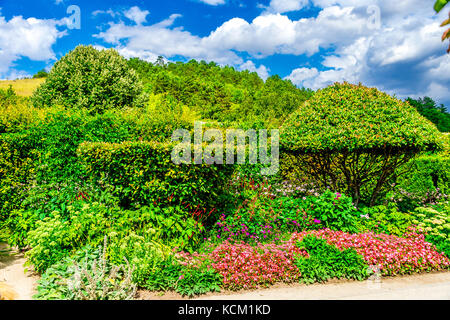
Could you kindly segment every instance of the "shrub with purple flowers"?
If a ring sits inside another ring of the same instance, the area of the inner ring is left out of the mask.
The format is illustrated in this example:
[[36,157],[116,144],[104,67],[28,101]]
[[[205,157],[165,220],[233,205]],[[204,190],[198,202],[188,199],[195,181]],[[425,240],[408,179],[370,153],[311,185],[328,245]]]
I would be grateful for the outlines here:
[[218,240],[242,240],[252,242],[265,242],[271,240],[280,240],[283,234],[308,230],[317,230],[325,227],[337,230],[351,231],[356,229],[355,222],[359,216],[349,197],[331,191],[327,191],[318,197],[311,196],[302,198],[282,197],[273,198],[267,197],[255,197],[251,200],[244,201],[232,214],[221,214],[216,224],[214,237]]

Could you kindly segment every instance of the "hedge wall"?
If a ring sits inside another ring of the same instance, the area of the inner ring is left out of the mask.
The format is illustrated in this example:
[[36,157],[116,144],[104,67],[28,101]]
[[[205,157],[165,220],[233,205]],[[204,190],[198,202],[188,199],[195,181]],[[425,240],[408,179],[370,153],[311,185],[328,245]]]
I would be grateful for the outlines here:
[[414,195],[425,197],[434,193],[445,195],[450,195],[450,157],[441,155],[424,155],[410,161],[407,165],[408,172],[399,178],[397,182],[399,187],[413,196]]
[[212,208],[215,204],[219,195],[232,173],[232,166],[220,165],[185,165],[176,165],[171,160],[172,145],[155,142],[141,141],[143,142],[97,143],[84,142],[77,150],[78,156],[85,169],[89,179],[104,186],[110,185],[114,186],[114,193],[118,196],[125,207],[130,205],[154,203],[172,205],[182,205],[188,209],[193,210],[197,208]]
[[17,207],[20,203],[20,191],[28,186],[30,179],[34,178],[35,170],[35,161],[38,156],[38,152],[34,148],[34,143],[29,136],[21,134],[0,134],[0,222],[5,218],[5,214]]

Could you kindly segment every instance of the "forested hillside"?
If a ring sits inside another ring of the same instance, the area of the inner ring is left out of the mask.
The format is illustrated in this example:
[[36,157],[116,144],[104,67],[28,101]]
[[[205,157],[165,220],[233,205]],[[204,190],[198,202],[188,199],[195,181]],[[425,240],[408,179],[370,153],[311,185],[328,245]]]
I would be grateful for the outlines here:
[[278,75],[269,77],[265,82],[260,78],[256,72],[240,71],[228,66],[222,67],[215,63],[198,62],[193,59],[187,63],[178,62],[165,64],[161,59],[154,64],[137,59],[129,59],[129,65],[137,71],[145,85],[145,91],[149,94],[158,95],[162,94],[169,105],[180,104],[188,107],[199,114],[200,118],[216,120],[227,123],[239,121],[239,126],[256,126],[269,125],[278,126],[294,110],[313,95],[313,91],[308,89],[298,89],[290,80],[282,80]]

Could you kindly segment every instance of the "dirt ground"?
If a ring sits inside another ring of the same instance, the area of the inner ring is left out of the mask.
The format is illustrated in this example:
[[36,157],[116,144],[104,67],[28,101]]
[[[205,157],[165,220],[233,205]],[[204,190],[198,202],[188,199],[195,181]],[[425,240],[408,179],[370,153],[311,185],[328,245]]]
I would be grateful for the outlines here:
[[[250,291],[245,291],[233,292],[227,291],[217,294],[212,293],[195,298],[197,300],[342,300],[450,300],[450,271],[438,272],[395,277],[389,278],[385,277],[363,281],[333,280],[323,284],[314,284],[310,285],[298,284],[287,285],[285,284],[279,284],[266,289],[261,289]],[[151,300],[155,299],[159,300],[186,299],[175,293],[158,294],[146,291],[140,291],[138,299]]]
[[29,272],[27,273],[24,272],[25,268],[23,266],[26,260],[22,253],[10,249],[4,244],[0,244],[0,290],[4,291],[13,292],[16,300],[31,300],[33,295],[35,294],[35,287],[38,276]]
[[[289,285],[279,284],[266,289],[261,289],[250,291],[241,291],[235,292],[227,291],[219,293],[212,293],[195,298],[201,300],[337,300],[341,299],[360,300],[372,299],[425,300],[429,299],[450,300],[450,271],[438,272],[405,276],[399,276],[390,278],[384,277],[380,279],[375,278],[360,282],[358,281],[333,280],[323,284],[314,284],[310,285],[296,284]],[[13,291],[17,300],[30,300],[35,293],[37,275],[29,272],[25,273],[23,266],[25,259],[22,253],[10,249],[4,244],[0,244],[0,290]],[[161,294],[140,290],[137,299],[148,300],[173,300],[187,299],[175,293]]]
[[261,289],[256,291],[236,293],[228,293],[217,295],[209,295],[198,299],[231,300],[417,300],[426,300],[430,299],[445,300],[450,300],[450,271],[440,272],[388,278],[375,279],[363,281],[357,281],[335,280],[322,284],[303,285],[297,284],[289,286],[283,285],[266,289]]

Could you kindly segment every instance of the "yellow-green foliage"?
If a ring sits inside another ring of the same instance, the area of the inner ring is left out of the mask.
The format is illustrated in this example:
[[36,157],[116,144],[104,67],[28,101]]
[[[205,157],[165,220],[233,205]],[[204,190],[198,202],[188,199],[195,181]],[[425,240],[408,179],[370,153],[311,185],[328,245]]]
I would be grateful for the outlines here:
[[[13,132],[19,132],[29,127],[33,123],[45,117],[45,114],[50,110],[45,110],[33,108],[30,104],[25,101],[18,101],[17,103],[8,105],[0,108],[0,133]],[[51,111],[60,110],[60,108],[54,107]]]
[[432,123],[420,115],[415,108],[404,102],[374,88],[368,88],[362,85],[342,84],[336,83],[334,85],[318,91],[314,96],[295,112],[291,116],[283,125],[281,135],[281,145],[286,149],[302,152],[315,152],[349,150],[347,151],[394,148],[405,149],[434,149],[438,143],[440,133]]
[[117,144],[105,143],[82,143],[78,149],[78,155],[86,170],[88,176],[95,182],[99,181],[113,185],[116,193],[121,199],[123,204],[137,203],[144,204],[152,203],[190,206],[194,208],[198,205],[205,207],[209,207],[216,201],[218,196],[231,172],[230,166],[222,165],[175,165],[171,159],[172,148],[170,144],[166,144],[155,142],[141,141],[143,142],[126,142]]
[[441,141],[443,146],[442,151],[441,153],[445,156],[450,157],[450,133],[443,133],[441,136]]
[[[6,212],[16,207],[20,204],[19,196],[20,197],[19,191],[25,187],[28,179],[34,175],[34,171],[35,169],[33,156],[36,151],[31,150],[28,142],[25,136],[15,134],[13,135],[0,135],[0,212]],[[0,216],[0,221],[4,218]]]
[[167,100],[164,94],[151,94],[145,108],[128,108],[118,112],[122,118],[132,126],[138,128],[141,133],[141,137],[145,140],[164,141],[169,141],[174,130],[183,128],[190,130],[194,128],[194,122],[200,118],[192,109],[174,100]]
[[303,178],[307,179],[307,178],[311,177],[312,173],[307,171],[308,168],[304,167],[302,162],[299,157],[292,154],[286,153],[282,153],[280,156],[280,171],[281,175],[284,179],[292,181],[296,181]]
[[412,214],[414,218],[412,222],[431,236],[435,236],[439,238],[445,239],[445,241],[450,241],[450,207],[448,207],[442,212],[436,210],[432,208],[426,207],[420,207],[415,209],[415,210]]
[[13,89],[16,93],[17,95],[22,96],[28,97],[32,95],[33,93],[45,80],[45,79],[40,78],[42,79],[30,79],[8,80],[1,80],[0,83],[0,89],[8,89],[10,85],[11,85]]

